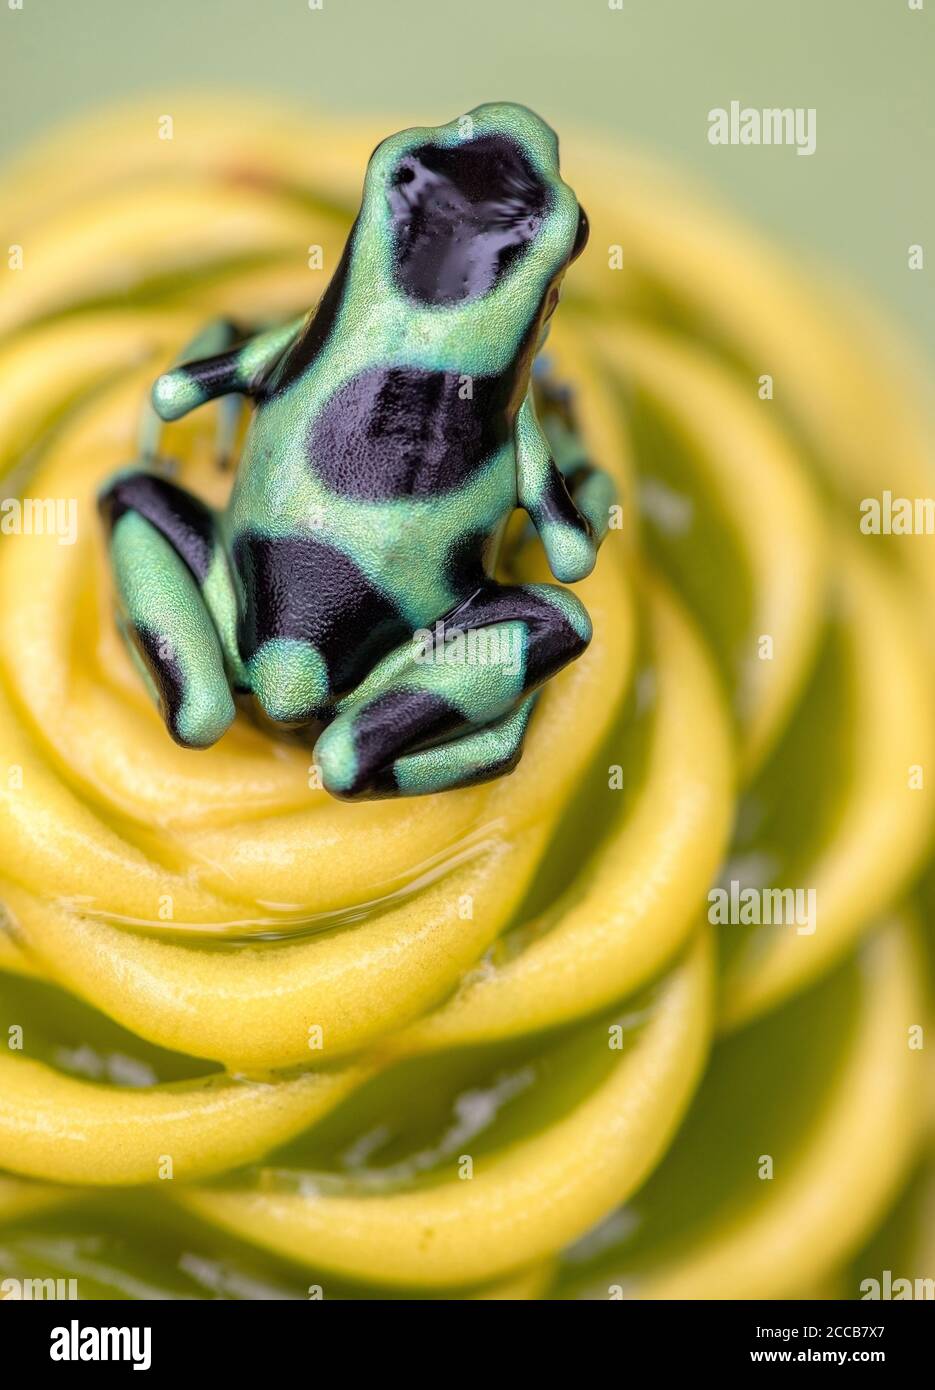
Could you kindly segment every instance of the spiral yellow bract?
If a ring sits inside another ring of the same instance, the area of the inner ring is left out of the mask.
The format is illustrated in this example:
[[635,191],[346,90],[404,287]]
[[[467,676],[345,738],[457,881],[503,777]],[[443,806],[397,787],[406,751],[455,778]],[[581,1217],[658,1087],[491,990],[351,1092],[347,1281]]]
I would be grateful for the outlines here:
[[[486,786],[420,799],[341,805],[319,790],[308,748],[274,742],[243,718],[215,748],[194,754],[171,743],[119,641],[95,497],[103,478],[132,459],[148,384],[208,317],[271,322],[314,304],[336,263],[371,148],[395,123],[295,117],[216,99],[176,103],[171,142],[140,107],[72,126],[7,173],[0,198],[9,262],[0,297],[0,869],[0,1272],[65,1273],[81,1249],[84,1295],[385,1296],[511,1298],[798,1297],[830,1282],[851,1297],[846,1269],[924,1155],[923,1052],[912,1039],[927,1021],[918,906],[909,900],[929,854],[935,724],[931,626],[935,541],[860,531],[863,497],[931,494],[929,438],[905,360],[863,308],[831,297],[674,180],[637,160],[563,137],[563,171],[590,215],[591,245],[571,271],[547,349],[556,374],[570,381],[588,450],[616,478],[622,504],[593,575],[576,589],[595,621],[592,647],[545,690],[516,773]],[[814,922],[716,924],[708,891],[731,880],[814,894]],[[185,484],[219,504],[230,481],[214,464],[214,407],[167,428],[163,441]],[[526,578],[547,577],[534,543],[517,560]]]

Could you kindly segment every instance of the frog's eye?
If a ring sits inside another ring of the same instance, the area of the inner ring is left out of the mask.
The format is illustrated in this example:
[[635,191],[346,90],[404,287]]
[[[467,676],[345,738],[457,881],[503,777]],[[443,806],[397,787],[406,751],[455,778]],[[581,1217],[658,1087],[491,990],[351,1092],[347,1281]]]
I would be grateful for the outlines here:
[[574,243],[570,259],[573,261],[581,254],[585,247],[589,238],[589,222],[585,210],[579,206],[579,213],[577,229]]

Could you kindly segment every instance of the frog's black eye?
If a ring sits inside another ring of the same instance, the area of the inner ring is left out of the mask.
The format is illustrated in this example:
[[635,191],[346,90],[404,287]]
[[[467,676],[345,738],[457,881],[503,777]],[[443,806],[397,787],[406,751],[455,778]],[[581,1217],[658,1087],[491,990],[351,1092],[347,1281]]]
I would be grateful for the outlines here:
[[577,229],[574,243],[571,255],[571,260],[576,259],[583,251],[587,243],[589,236],[589,222],[584,209],[579,206],[579,213]]

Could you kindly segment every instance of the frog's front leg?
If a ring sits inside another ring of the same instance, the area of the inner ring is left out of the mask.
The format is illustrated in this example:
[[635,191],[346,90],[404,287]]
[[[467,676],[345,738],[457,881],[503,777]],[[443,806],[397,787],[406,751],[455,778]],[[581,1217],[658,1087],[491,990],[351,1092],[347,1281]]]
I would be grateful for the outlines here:
[[[223,317],[208,321],[184,347],[171,365],[174,371],[190,362],[218,355],[229,350],[248,336],[233,320]],[[221,400],[217,431],[217,451],[219,468],[226,469],[231,461],[241,413],[244,403],[242,399],[232,395]],[[160,456],[159,445],[165,425],[149,397],[142,408],[138,437],[138,452],[140,460],[147,465],[155,463]]]
[[527,511],[542,540],[553,575],[563,582],[574,583],[586,577],[594,567],[598,547],[606,534],[615,490],[609,475],[582,459],[577,462],[570,461],[566,471],[560,470],[537,416],[529,393],[518,411],[516,426],[517,488],[519,505]]
[[304,315],[286,324],[257,334],[220,352],[180,364],[159,377],[153,386],[152,403],[159,417],[165,421],[176,420],[208,401],[233,393],[252,396],[257,394],[272,370],[299,335],[307,319]]
[[116,476],[103,490],[98,503],[109,532],[109,554],[115,577],[121,631],[174,740],[187,748],[204,748],[216,742],[231,724],[236,713],[230,683],[241,679],[235,647],[236,603],[226,556],[217,536],[213,513],[198,499],[159,475],[141,471],[126,471]]
[[536,689],[586,648],[592,632],[588,615],[576,596],[554,585],[504,586],[491,582],[447,618],[437,632],[416,633],[413,640],[389,653],[351,695],[339,704],[337,716],[319,738],[315,751],[324,786],[336,796],[349,799],[435,792],[485,781],[511,770],[519,756]]

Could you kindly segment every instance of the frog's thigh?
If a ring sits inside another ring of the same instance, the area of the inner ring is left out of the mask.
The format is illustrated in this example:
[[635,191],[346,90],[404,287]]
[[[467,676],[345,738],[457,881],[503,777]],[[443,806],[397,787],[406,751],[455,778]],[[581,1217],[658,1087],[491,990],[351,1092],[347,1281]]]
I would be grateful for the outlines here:
[[590,638],[590,621],[581,603],[567,591],[551,585],[501,587],[492,584],[447,619],[447,631],[461,633],[448,643],[435,645],[414,641],[390,654],[347,701],[317,742],[316,757],[326,789],[345,798],[440,790],[488,778],[514,766],[529,716],[528,694],[583,651]]
[[231,724],[235,713],[218,633],[202,593],[201,584],[208,578],[215,557],[212,521],[204,505],[164,479],[143,472],[120,475],[103,493],[100,506],[110,533],[110,556],[115,579],[123,635],[173,738],[183,746],[197,748],[212,745]]
[[332,691],[352,689],[381,654],[407,631],[400,616],[389,600],[373,587],[352,557],[314,535],[267,536],[245,531],[233,544],[233,560],[241,579],[244,601],[241,646],[249,687],[268,716],[279,723],[303,723],[319,717],[333,705]]

